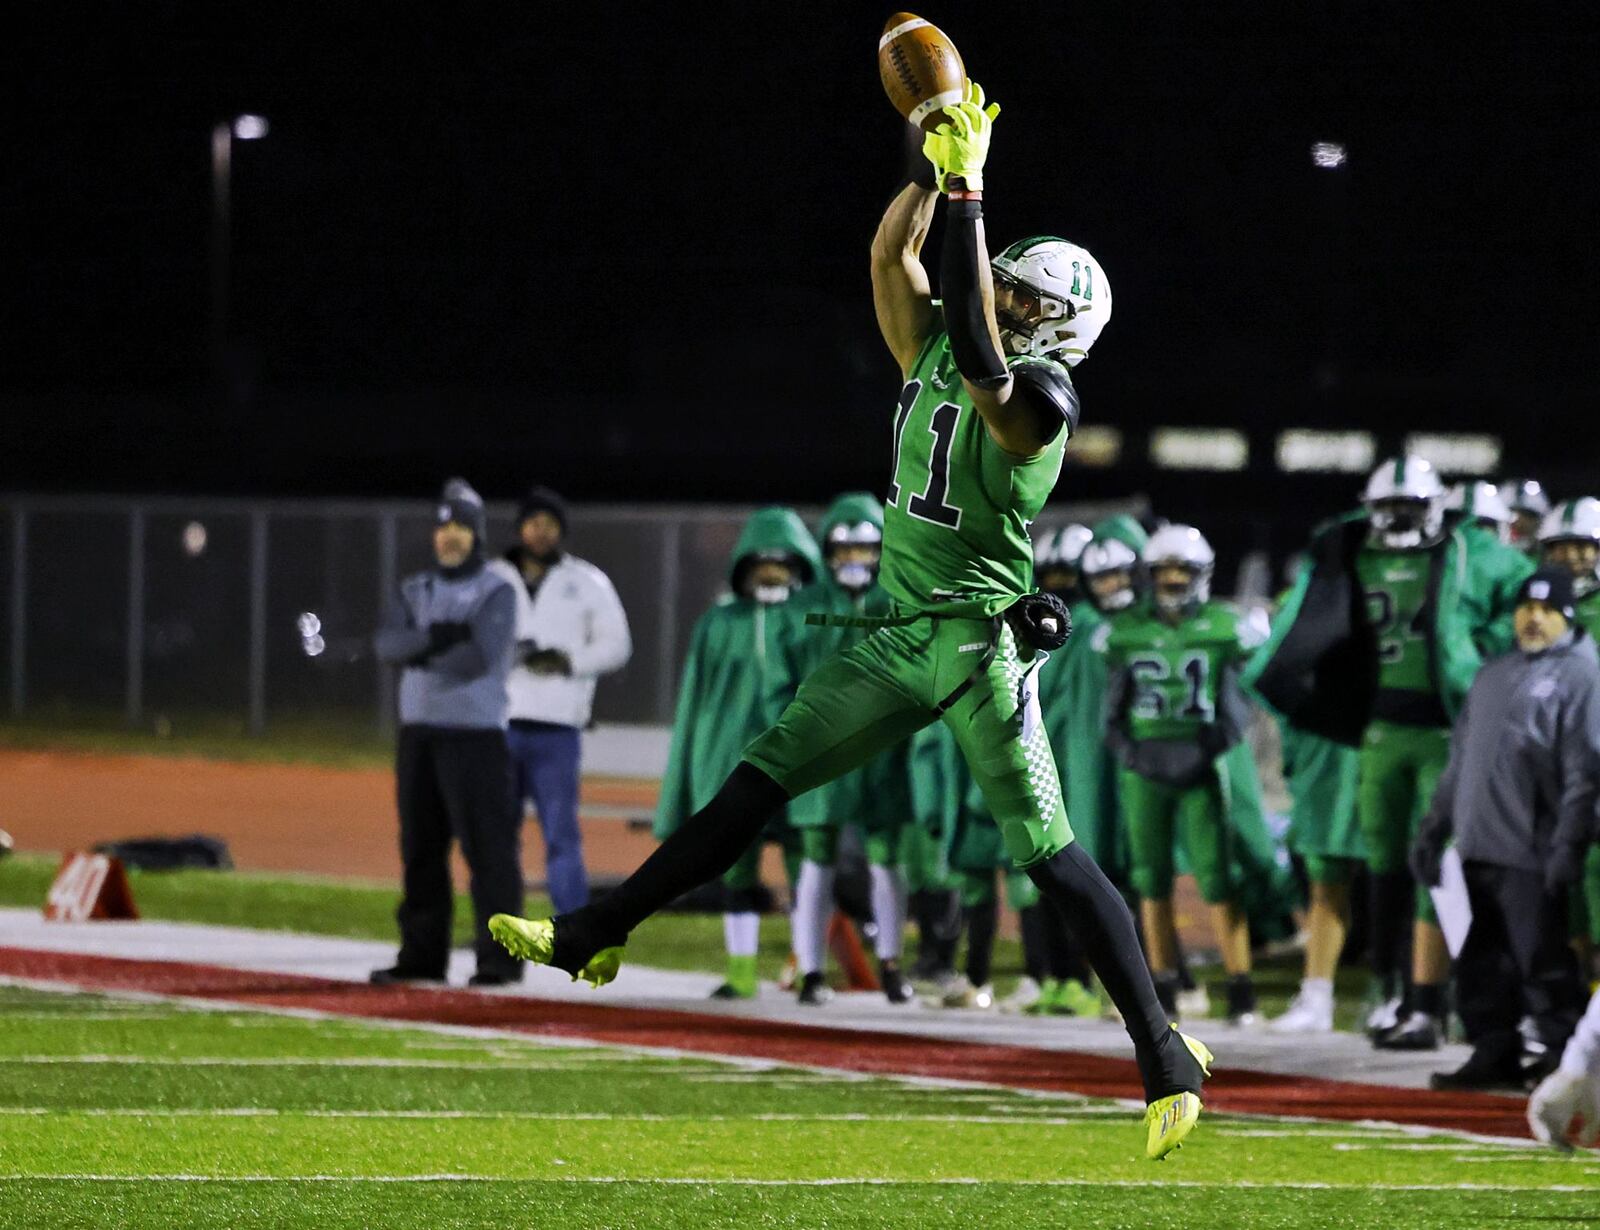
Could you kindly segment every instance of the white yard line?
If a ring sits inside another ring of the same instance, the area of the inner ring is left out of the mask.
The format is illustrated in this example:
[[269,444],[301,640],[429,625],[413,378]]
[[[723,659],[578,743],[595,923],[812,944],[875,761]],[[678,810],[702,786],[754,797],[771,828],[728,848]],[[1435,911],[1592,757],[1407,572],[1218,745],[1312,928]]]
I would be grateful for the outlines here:
[[1173,1180],[1097,1180],[1072,1178],[1026,1179],[999,1179],[975,1177],[946,1177],[927,1179],[861,1177],[834,1177],[811,1179],[763,1179],[743,1177],[672,1177],[564,1176],[541,1178],[449,1173],[355,1176],[317,1173],[300,1175],[217,1175],[182,1173],[151,1175],[123,1175],[88,1173],[36,1173],[0,1172],[0,1182],[81,1182],[146,1184],[156,1182],[283,1184],[290,1183],[401,1184],[463,1182],[529,1184],[535,1183],[717,1187],[791,1188],[877,1187],[980,1187],[1111,1189],[1177,1188],[1203,1190],[1316,1191],[1477,1193],[1550,1193],[1579,1194],[1600,1192],[1600,1186],[1572,1184],[1394,1184],[1357,1181],[1351,1183]]
[[0,1118],[8,1117],[223,1118],[295,1118],[432,1120],[522,1120],[563,1122],[734,1123],[761,1122],[786,1123],[867,1123],[1028,1126],[1102,1126],[1099,1115],[1043,1117],[1032,1116],[834,1113],[671,1114],[641,1113],[442,1110],[303,1109],[262,1107],[150,1108],[0,1107]]

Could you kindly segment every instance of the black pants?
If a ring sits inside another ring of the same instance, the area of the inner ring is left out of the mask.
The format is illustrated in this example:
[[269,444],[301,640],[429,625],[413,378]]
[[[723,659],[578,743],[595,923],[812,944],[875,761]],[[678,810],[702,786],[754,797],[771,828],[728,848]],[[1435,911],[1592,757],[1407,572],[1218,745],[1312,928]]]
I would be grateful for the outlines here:
[[1565,895],[1551,896],[1544,891],[1541,874],[1470,860],[1463,865],[1472,913],[1471,927],[1457,962],[1458,1008],[1475,1051],[1500,1061],[1520,1056],[1519,1020],[1525,1015],[1532,1017],[1539,1039],[1557,1056],[1576,1026],[1587,1001],[1571,946]]
[[497,730],[464,730],[408,725],[400,730],[396,767],[401,854],[403,865],[403,896],[397,915],[401,937],[398,965],[410,972],[442,977],[448,965],[453,907],[449,854],[452,837],[459,843],[468,866],[476,925],[475,948],[478,972],[515,973],[519,963],[488,935],[487,919],[496,912],[522,914],[523,902],[519,817],[516,805],[512,764],[504,732]]

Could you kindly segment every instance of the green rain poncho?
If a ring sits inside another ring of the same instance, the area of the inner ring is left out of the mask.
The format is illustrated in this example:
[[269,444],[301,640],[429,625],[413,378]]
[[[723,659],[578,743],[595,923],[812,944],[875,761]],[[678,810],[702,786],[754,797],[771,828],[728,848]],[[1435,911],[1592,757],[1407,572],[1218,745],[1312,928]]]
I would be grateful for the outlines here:
[[783,552],[801,560],[802,583],[811,583],[821,572],[821,559],[815,542],[798,515],[788,508],[768,507],[751,515],[734,549],[727,573],[732,591],[702,615],[694,629],[678,695],[671,746],[653,828],[658,840],[666,837],[711,800],[738,763],[746,746],[775,721],[793,695],[788,666],[788,639],[794,635],[794,623],[781,604],[764,604],[740,595],[740,574],[762,552]]

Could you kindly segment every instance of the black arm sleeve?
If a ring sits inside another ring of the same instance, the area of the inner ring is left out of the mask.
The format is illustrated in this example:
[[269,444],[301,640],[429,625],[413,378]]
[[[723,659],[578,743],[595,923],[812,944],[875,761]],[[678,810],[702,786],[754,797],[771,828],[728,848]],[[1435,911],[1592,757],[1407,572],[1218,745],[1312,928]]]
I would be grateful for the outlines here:
[[941,287],[942,307],[955,365],[966,380],[979,388],[995,388],[1005,383],[1008,373],[1004,358],[995,348],[984,312],[980,290],[980,262],[987,259],[980,239],[981,203],[974,200],[951,201],[947,207],[945,235],[941,263]]

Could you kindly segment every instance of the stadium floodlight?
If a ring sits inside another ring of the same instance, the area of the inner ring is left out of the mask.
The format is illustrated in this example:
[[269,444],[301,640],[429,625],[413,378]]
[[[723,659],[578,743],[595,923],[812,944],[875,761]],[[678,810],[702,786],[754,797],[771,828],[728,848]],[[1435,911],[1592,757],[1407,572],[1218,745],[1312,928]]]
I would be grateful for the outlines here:
[[1371,471],[1376,459],[1376,441],[1372,433],[1364,431],[1333,431],[1309,429],[1290,429],[1279,433],[1276,443],[1276,456],[1279,469],[1288,472],[1363,473]]
[[1412,433],[1405,438],[1405,451],[1428,460],[1439,472],[1449,474],[1482,475],[1493,473],[1499,469],[1503,450],[1502,440],[1493,435],[1469,433]]
[[1066,461],[1073,465],[1094,468],[1104,468],[1114,466],[1120,458],[1123,442],[1122,432],[1115,427],[1097,424],[1082,427],[1072,436],[1072,444],[1065,454]]
[[232,125],[233,136],[239,140],[254,140],[266,137],[271,129],[265,117],[255,114],[244,114],[235,118]]
[[1341,142],[1319,141],[1311,145],[1311,156],[1314,166],[1323,169],[1335,169],[1345,165],[1348,157],[1346,148]]
[[197,558],[205,552],[208,540],[208,533],[204,524],[198,521],[190,521],[185,526],[182,532],[181,539],[183,549],[186,555],[192,558]]
[[1227,428],[1193,428],[1165,427],[1153,429],[1150,439],[1150,455],[1153,462],[1160,468],[1188,470],[1237,471],[1246,468],[1249,458],[1249,443],[1245,433]]

